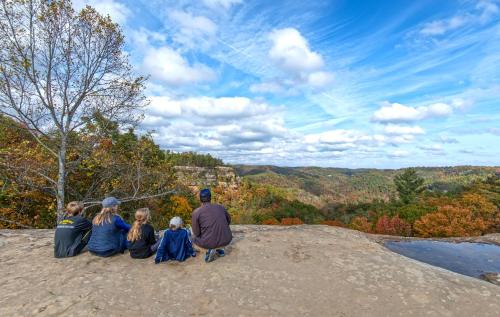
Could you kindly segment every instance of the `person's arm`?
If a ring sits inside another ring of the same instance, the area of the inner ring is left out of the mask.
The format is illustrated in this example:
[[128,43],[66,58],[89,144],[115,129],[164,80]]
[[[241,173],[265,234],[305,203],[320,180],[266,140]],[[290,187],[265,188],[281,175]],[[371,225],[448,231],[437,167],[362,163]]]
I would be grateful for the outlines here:
[[187,253],[191,256],[196,256],[196,254],[193,249],[192,243],[189,238],[189,234],[186,230],[185,248],[186,246]]
[[198,219],[198,212],[195,211],[192,215],[192,222],[191,226],[192,232],[194,237],[199,237],[201,232]]
[[120,216],[116,215],[115,220],[115,226],[120,229],[126,231],[124,232],[128,232],[130,230],[131,226],[124,221]]
[[159,263],[167,260],[167,254],[166,249],[168,242],[167,232],[165,232],[158,248],[157,251],[155,258],[155,264],[159,264]]
[[91,221],[86,218],[84,218],[83,224],[84,224],[83,226],[83,230],[86,231],[90,230],[92,228],[92,224]]
[[232,224],[231,223],[231,218],[227,210],[224,208],[224,210],[226,218],[228,225]]
[[89,239],[90,239],[92,227],[92,223],[87,219],[85,217],[84,221],[83,230],[82,230],[84,233],[82,240],[86,242],[84,243],[88,243]]
[[151,225],[149,228],[150,228],[148,235],[148,239],[147,240],[149,245],[152,245],[156,243],[156,239],[154,229]]

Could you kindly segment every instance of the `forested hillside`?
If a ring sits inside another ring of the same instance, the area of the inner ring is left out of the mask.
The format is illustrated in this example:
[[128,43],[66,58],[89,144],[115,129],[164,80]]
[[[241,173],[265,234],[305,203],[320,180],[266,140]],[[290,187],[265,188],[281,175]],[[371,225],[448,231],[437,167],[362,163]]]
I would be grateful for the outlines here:
[[[345,203],[368,202],[377,199],[387,201],[398,196],[396,190],[393,179],[402,170],[378,169],[356,169],[334,168],[300,167],[255,166],[237,165],[235,169],[239,175],[250,182],[263,185],[269,185],[283,190],[293,195],[299,200],[320,207],[333,203]],[[416,169],[430,190],[442,192],[456,192],[474,181],[483,179],[499,170],[500,168],[494,167],[456,166],[458,167],[420,167]]]

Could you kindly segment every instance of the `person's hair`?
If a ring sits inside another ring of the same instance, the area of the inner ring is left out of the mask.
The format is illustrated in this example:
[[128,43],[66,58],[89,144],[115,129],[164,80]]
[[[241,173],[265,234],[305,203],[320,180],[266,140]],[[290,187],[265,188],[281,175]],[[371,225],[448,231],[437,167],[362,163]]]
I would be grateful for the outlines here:
[[[169,226],[170,230],[176,230],[183,227],[184,224],[182,218],[181,218],[177,216],[171,219]],[[171,222],[177,222],[177,224],[173,223]]]
[[102,208],[101,212],[96,215],[93,220],[93,224],[96,225],[101,225],[107,222],[107,223],[111,223],[112,221],[111,222],[112,215],[116,213],[117,209],[118,209],[117,206],[113,206],[115,207],[103,208]]
[[200,190],[199,198],[202,203],[207,203],[211,202],[211,193],[209,189],[207,188]]
[[150,212],[148,208],[141,208],[135,211],[135,220],[132,227],[129,232],[126,238],[130,241],[135,241],[141,238],[141,225],[142,225],[148,222],[150,217]]
[[75,216],[79,214],[80,214],[83,209],[83,203],[79,201],[73,201],[69,203],[68,203],[66,207],[66,213],[71,216]]

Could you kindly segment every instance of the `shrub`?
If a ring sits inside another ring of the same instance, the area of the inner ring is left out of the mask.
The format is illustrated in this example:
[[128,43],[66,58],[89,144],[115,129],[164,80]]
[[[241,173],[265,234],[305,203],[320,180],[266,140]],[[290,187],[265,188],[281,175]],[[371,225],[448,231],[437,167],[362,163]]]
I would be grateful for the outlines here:
[[285,226],[292,225],[301,225],[305,223],[299,218],[282,218],[281,221],[281,225],[287,225]]
[[341,222],[337,220],[326,220],[322,222],[321,223],[321,224],[331,226],[346,227],[344,226],[346,225]]
[[397,215],[391,218],[390,219],[387,215],[383,215],[383,216],[379,218],[375,226],[375,232],[379,234],[396,235],[406,236],[410,236],[411,232],[411,226],[402,219]]
[[372,225],[365,216],[356,216],[352,221],[349,226],[352,229],[365,232],[372,232]]
[[280,223],[277,219],[273,218],[269,218],[271,219],[267,219],[262,222],[262,225],[280,225]]

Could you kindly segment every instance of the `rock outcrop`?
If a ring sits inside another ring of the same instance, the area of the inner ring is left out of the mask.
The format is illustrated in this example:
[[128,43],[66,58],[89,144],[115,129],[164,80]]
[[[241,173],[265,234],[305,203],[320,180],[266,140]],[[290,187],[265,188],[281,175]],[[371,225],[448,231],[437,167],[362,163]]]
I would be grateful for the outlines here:
[[233,167],[219,166],[213,168],[189,166],[175,166],[176,175],[179,181],[195,190],[197,190],[202,187],[213,186],[217,186],[230,189],[237,189],[240,183],[240,179],[236,174]]
[[234,240],[225,257],[208,264],[204,263],[201,256],[189,259],[183,263],[171,262],[155,265],[152,259],[134,260],[126,254],[108,258],[99,258],[86,253],[69,259],[54,259],[52,247],[53,230],[2,230],[0,234],[0,316],[56,316],[197,316],[201,315],[234,316],[497,316],[500,311],[500,287],[484,281],[461,275],[412,260],[389,251],[363,233],[334,227],[304,225],[291,227],[267,226],[233,226]]

